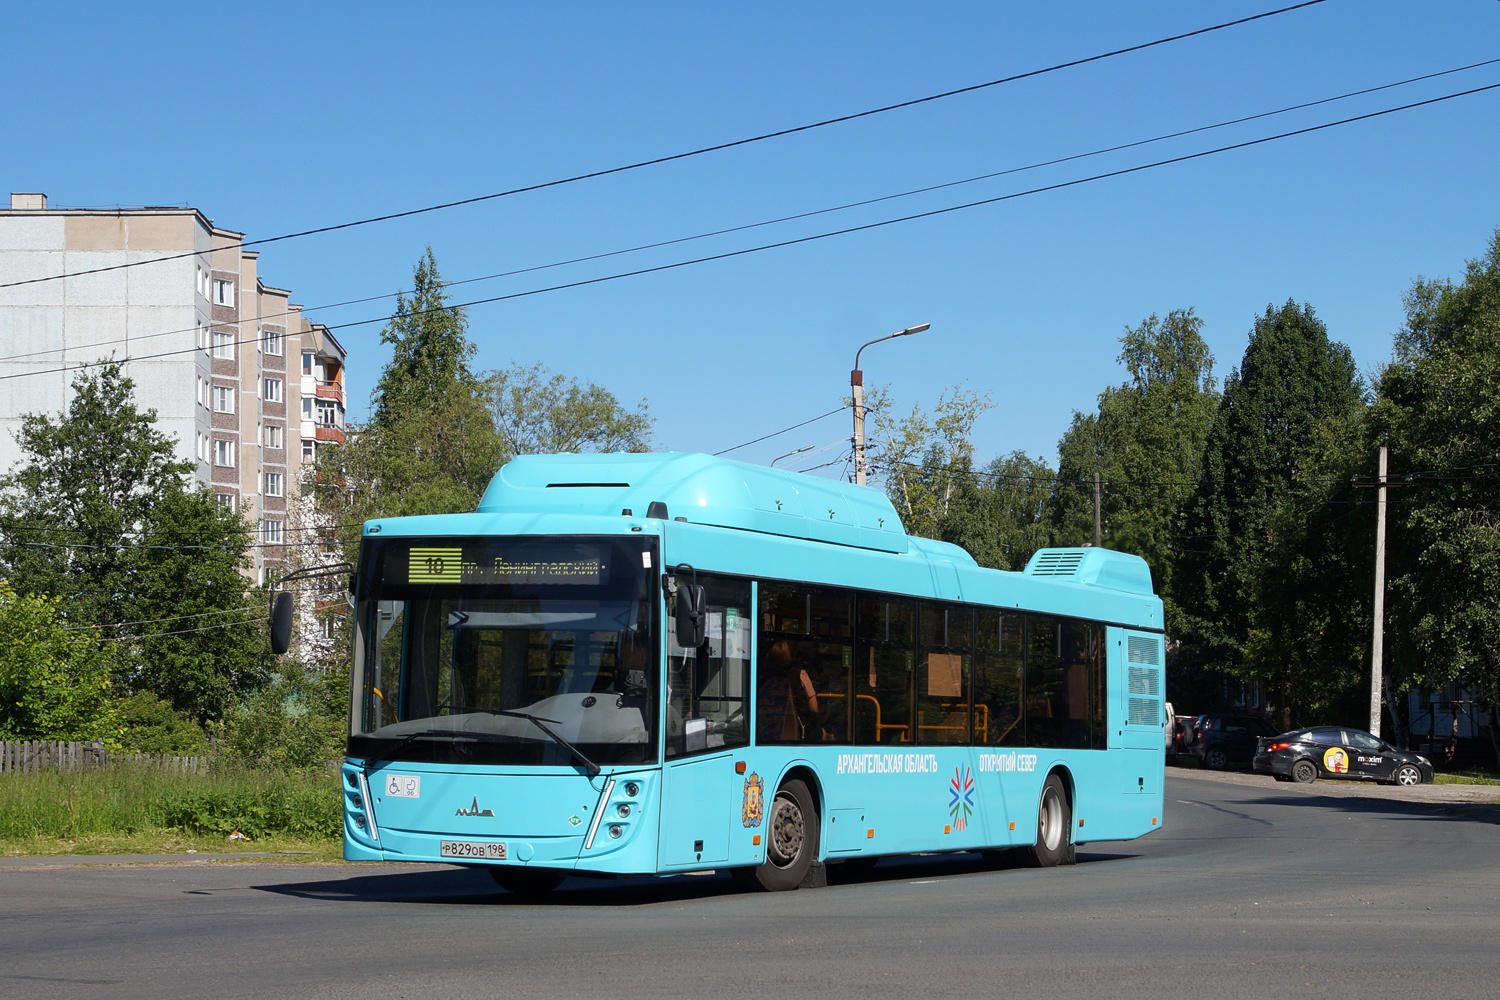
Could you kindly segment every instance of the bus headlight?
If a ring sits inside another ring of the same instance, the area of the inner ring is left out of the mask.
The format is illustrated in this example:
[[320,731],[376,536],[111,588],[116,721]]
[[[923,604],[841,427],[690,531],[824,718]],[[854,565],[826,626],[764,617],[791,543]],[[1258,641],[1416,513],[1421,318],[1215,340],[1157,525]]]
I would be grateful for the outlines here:
[[611,825],[608,830],[608,834],[611,839],[618,839],[622,836],[623,828],[619,825]]
[[618,806],[617,810],[619,817],[623,819],[629,817],[631,813],[631,808],[629,804],[622,803]]

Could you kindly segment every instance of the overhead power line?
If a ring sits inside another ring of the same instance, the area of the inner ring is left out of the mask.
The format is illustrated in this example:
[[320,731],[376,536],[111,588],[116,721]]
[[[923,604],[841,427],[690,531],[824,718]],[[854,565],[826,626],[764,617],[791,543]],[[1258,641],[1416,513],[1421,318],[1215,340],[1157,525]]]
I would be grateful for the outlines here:
[[834,415],[851,408],[846,404],[818,416],[751,440],[714,453],[713,456],[721,456],[780,435]]
[[[886,113],[1088,64],[1241,25],[1319,4],[1327,0],[1306,0],[1300,3],[1098,54],[917,98],[734,140],[552,180],[477,196],[244,242],[241,247],[256,246],[379,223],[493,200],[617,174],[743,146]],[[154,263],[199,256],[197,250],[75,272],[71,275],[52,275],[0,284],[4,288],[55,280],[61,277],[100,273]]]
[[[532,273],[683,244],[887,202],[1112,153],[1311,108],[1500,63],[1500,57],[1276,109],[1083,152],[889,194],[710,231],[441,283],[444,289]],[[402,290],[300,308],[301,315],[410,295],[416,289]],[[150,339],[198,332],[205,328],[197,325],[92,343],[92,347],[137,343]],[[60,352],[56,348],[0,357],[1,363]],[[292,310],[257,317],[253,322],[263,323],[292,316]],[[239,325],[253,320],[240,320],[209,324],[211,328]],[[237,344],[252,343],[257,337],[232,343]],[[195,348],[207,352],[212,348],[206,346]]]
[[[518,299],[553,292],[584,287],[763,252],[940,216],[1131,174],[1308,134],[1498,89],[1500,84],[1491,84],[1403,105],[1254,139],[997,196],[822,233],[607,275],[450,304],[419,312],[440,312]],[[59,367],[0,375],[0,380],[79,370],[106,365],[193,353],[203,349],[195,347],[120,359],[81,363]],[[388,322],[388,315],[326,326],[330,331]],[[256,337],[234,343],[253,343]]]

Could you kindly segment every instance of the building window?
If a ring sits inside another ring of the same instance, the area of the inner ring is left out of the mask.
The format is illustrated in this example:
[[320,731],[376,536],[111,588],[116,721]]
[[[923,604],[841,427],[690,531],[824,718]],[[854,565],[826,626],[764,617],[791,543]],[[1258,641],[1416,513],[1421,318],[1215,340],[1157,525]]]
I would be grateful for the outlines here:
[[323,614],[319,619],[321,633],[321,637],[326,640],[334,639],[337,620],[336,616],[331,614]]
[[206,299],[208,296],[207,276],[202,267],[196,268],[195,285],[196,290],[199,295]]
[[233,280],[213,279],[212,285],[213,295],[212,301],[216,304],[232,307],[235,303],[235,288]]
[[228,330],[214,330],[212,336],[214,357],[224,359],[231,359],[235,357],[234,350],[235,344],[233,332]]
[[304,351],[302,354],[302,374],[310,376],[314,374],[314,352]]
[[283,474],[279,473],[266,473],[264,476],[264,495],[270,497],[280,497],[284,495],[283,490]]
[[313,398],[309,396],[303,396],[301,399],[302,419],[310,422],[313,418]]
[[263,380],[264,394],[264,399],[269,402],[283,402],[283,383],[281,379],[267,378]]
[[302,457],[304,461],[310,461],[315,459],[315,443],[311,440],[302,440]]
[[228,493],[216,493],[216,499],[220,507],[231,512],[236,509],[235,495]]
[[207,350],[210,346],[210,339],[207,325],[200,321],[197,325],[197,334],[196,345],[201,349]]
[[234,413],[234,388],[226,386],[212,386],[213,410],[217,412]]
[[235,448],[233,440],[217,439],[213,441],[213,464],[222,467],[233,467]]
[[284,448],[284,440],[285,430],[282,426],[268,425],[264,427],[264,444],[266,448],[273,449],[280,449]]
[[341,425],[340,416],[335,403],[331,401],[317,400],[317,423],[323,426],[336,427]]
[[265,329],[262,333],[263,350],[265,354],[275,356],[282,356],[284,336],[282,332]]
[[284,537],[284,522],[280,520],[272,520],[268,519],[263,521],[263,529],[264,543],[272,545],[278,545],[283,543]]

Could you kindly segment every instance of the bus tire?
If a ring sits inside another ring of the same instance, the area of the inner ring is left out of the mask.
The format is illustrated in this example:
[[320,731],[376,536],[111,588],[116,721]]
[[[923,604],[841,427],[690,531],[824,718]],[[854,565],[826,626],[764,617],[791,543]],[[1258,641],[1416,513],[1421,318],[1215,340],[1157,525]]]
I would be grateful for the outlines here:
[[540,897],[552,891],[564,880],[564,874],[552,870],[524,868],[504,866],[492,866],[488,869],[493,879],[500,887],[513,894],[524,897]]
[[1032,860],[1036,867],[1053,867],[1065,862],[1069,856],[1071,847],[1070,838],[1072,820],[1071,809],[1063,782],[1057,774],[1050,774],[1044,783],[1040,799],[1036,842],[1032,850]]
[[799,779],[790,779],[779,788],[766,814],[766,860],[757,867],[734,870],[734,876],[742,885],[767,891],[784,891],[799,888],[818,855],[820,823],[816,803],[806,784]]

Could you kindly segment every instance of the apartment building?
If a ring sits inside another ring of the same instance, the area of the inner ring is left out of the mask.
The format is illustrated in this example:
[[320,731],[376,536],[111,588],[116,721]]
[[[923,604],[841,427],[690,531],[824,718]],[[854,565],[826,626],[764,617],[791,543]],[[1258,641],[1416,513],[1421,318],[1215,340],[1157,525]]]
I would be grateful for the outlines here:
[[176,442],[177,458],[192,463],[196,480],[258,527],[253,573],[259,581],[286,563],[292,502],[304,470],[321,445],[342,440],[345,408],[344,350],[327,328],[307,320],[288,290],[267,284],[259,274],[260,253],[244,248],[244,234],[218,227],[195,208],[49,209],[45,195],[18,193],[0,213],[0,287],[0,318],[0,472],[7,471],[22,457],[14,437],[23,414],[63,412],[78,365],[114,358],[123,361],[140,409],[155,408],[159,431]]

